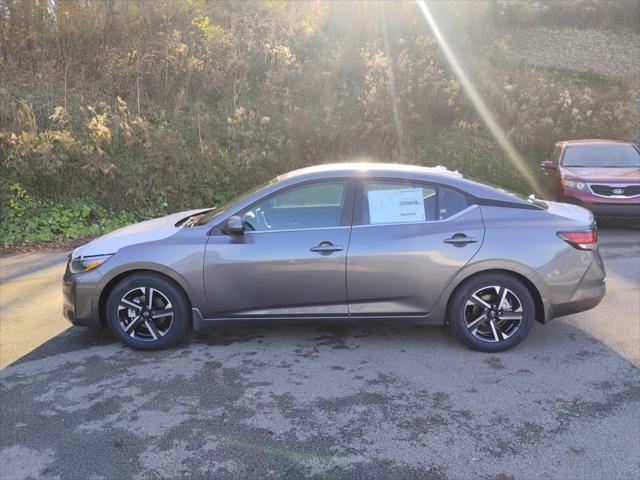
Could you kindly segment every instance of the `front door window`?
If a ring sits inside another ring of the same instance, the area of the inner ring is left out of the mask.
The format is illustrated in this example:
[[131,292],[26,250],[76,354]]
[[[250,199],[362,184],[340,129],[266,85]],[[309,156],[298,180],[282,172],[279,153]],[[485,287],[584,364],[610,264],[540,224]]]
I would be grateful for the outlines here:
[[243,219],[247,231],[274,231],[340,227],[344,204],[346,187],[346,182],[319,182],[285,190],[272,196],[243,212]]

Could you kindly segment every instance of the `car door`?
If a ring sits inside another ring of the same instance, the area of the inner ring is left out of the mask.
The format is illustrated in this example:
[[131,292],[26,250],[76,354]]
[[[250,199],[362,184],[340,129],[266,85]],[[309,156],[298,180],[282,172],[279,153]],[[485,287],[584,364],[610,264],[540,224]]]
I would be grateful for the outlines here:
[[478,251],[483,239],[484,229],[479,208],[462,192],[448,187],[420,182],[390,179],[364,179],[356,191],[356,211],[347,260],[347,286],[350,314],[354,316],[393,315],[422,316],[430,312],[451,279]]
[[560,178],[559,171],[559,162],[562,152],[562,146],[557,144],[547,158],[551,163],[546,167],[542,168],[541,175],[542,173],[542,183],[543,187],[546,191],[545,194],[550,198],[557,199],[556,194],[558,190]]
[[210,237],[206,247],[204,265],[205,290],[210,311],[207,317],[252,317],[271,316],[284,317],[338,315],[346,315],[348,311],[346,292],[346,254],[349,242],[353,202],[353,187],[351,179],[339,179],[311,182],[283,189],[261,200],[240,212],[246,229],[243,235],[228,235],[221,233]]

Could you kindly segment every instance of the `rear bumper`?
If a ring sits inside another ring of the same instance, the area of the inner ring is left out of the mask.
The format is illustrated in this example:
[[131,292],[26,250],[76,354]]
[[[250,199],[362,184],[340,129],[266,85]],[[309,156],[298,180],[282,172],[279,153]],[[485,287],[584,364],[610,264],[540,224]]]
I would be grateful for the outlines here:
[[96,328],[101,328],[101,324],[98,313],[96,290],[93,276],[88,273],[81,276],[71,274],[67,268],[63,277],[62,287],[63,299],[63,316],[74,325],[79,326],[84,326]]
[[595,308],[602,300],[606,293],[606,274],[602,260],[596,251],[593,261],[587,270],[570,301],[561,303],[556,303],[549,306],[551,318],[569,315],[581,312]]
[[606,293],[606,288],[604,284],[602,286],[594,288],[587,292],[583,292],[582,298],[566,303],[551,306],[553,317],[559,317],[582,312],[595,308],[602,300]]

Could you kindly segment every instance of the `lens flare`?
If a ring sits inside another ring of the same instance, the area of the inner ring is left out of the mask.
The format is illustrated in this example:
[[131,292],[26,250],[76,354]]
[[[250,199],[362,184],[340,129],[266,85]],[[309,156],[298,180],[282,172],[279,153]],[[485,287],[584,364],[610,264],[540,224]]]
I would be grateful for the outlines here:
[[453,70],[459,80],[461,85],[465,91],[484,123],[498,144],[528,184],[534,189],[535,193],[541,193],[542,191],[538,181],[528,167],[525,161],[512,144],[504,131],[497,121],[473,83],[457,59],[439,28],[425,1],[426,0],[416,0],[418,5],[426,20],[434,36],[438,42],[444,54],[447,61]]
[[385,11],[385,3],[380,3],[384,46],[384,53],[388,63],[388,75],[394,122],[399,149],[402,160],[405,158],[404,137],[404,132],[402,128],[398,107],[396,92],[395,76],[394,71],[394,63],[387,28],[387,21]]

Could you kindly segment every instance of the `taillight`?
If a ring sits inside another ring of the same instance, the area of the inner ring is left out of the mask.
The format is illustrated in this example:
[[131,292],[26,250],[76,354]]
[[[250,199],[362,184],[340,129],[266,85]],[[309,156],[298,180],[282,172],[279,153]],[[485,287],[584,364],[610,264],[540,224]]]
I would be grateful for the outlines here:
[[595,250],[597,247],[598,238],[596,229],[580,231],[562,232],[558,232],[558,236],[575,248],[583,250]]

